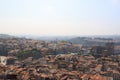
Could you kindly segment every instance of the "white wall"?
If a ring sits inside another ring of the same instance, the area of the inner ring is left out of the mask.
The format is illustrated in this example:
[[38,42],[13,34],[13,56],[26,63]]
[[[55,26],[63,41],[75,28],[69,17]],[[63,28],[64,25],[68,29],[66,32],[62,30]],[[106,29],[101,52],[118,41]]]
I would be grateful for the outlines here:
[[6,65],[7,63],[7,57],[3,56],[0,56],[0,64]]

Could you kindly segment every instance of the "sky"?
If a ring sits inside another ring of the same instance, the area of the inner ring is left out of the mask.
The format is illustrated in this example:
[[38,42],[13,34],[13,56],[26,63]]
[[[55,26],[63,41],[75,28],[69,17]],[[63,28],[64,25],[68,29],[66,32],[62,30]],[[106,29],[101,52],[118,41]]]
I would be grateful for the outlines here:
[[0,0],[0,33],[4,34],[21,35],[35,35],[39,36],[60,35],[104,35],[120,35],[120,0]]

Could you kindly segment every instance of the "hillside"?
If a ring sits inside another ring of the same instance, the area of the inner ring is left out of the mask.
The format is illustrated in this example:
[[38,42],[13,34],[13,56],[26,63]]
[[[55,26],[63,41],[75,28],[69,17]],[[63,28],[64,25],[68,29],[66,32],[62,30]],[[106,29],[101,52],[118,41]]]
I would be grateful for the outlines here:
[[0,34],[0,38],[6,39],[9,38],[13,38],[16,37],[11,35],[5,34]]
[[81,44],[85,46],[99,46],[97,45],[102,46],[103,46],[105,42],[111,41],[113,39],[107,38],[96,38],[82,37],[75,37],[77,38],[73,38],[68,41],[74,44]]

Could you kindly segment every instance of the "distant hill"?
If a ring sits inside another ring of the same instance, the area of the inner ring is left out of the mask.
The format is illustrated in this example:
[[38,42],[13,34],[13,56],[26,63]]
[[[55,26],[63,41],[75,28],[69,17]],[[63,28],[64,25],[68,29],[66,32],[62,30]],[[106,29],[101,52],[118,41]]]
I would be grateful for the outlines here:
[[68,41],[74,44],[81,44],[85,46],[99,46],[97,45],[101,46],[104,46],[105,43],[112,40],[111,38],[97,38],[93,37],[95,38],[89,37],[75,37],[77,38],[73,38]]
[[19,37],[24,37],[28,39],[33,39],[42,40],[51,41],[58,40],[59,41],[64,40],[68,40],[74,38],[74,36],[40,36],[28,35],[24,35]]
[[5,34],[0,34],[0,38],[6,39],[9,38],[13,38],[16,37],[11,35]]

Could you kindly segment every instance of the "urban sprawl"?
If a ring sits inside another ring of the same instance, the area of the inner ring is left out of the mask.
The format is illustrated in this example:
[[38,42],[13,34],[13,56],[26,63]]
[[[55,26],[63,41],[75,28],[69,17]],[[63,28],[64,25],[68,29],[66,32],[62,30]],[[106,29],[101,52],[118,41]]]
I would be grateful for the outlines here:
[[[120,41],[110,40],[101,40],[101,38],[91,39],[90,40],[95,43],[86,43],[86,45],[70,42],[72,41],[59,40],[47,41],[43,40],[39,40],[22,38],[11,38],[5,39],[1,38],[0,41],[0,80],[120,80],[120,58],[119,54],[120,52],[120,48],[119,44],[115,44]],[[89,38],[81,38],[85,40],[85,41],[89,39]],[[100,44],[96,44],[96,43],[98,43]]]

